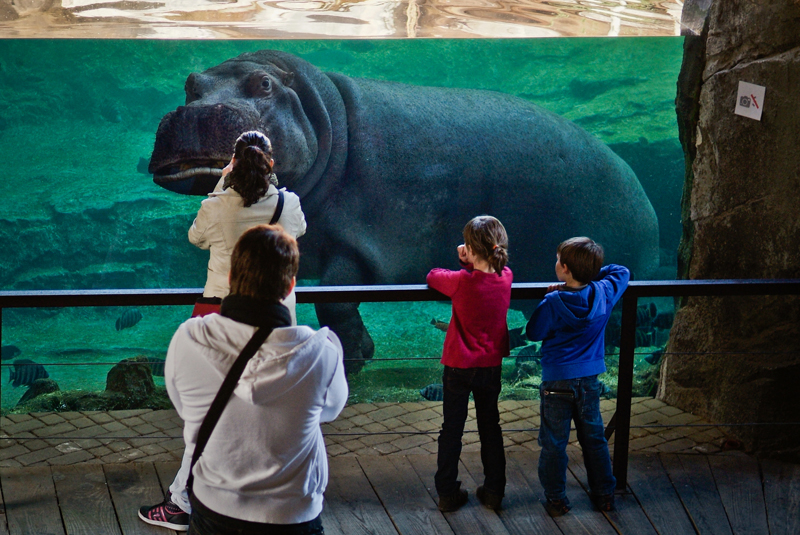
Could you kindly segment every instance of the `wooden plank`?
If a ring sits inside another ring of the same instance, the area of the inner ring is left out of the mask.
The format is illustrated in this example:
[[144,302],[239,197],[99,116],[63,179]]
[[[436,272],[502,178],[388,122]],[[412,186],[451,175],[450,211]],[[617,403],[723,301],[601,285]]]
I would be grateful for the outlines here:
[[[615,499],[616,505],[615,510],[607,513],[603,513],[619,533],[641,535],[657,533],[654,527],[645,514],[636,498],[631,491],[627,493],[616,493]],[[570,457],[569,469],[587,492],[589,492],[588,483],[583,459],[581,453],[571,452]]]
[[660,535],[692,535],[696,533],[693,525],[657,454],[630,454],[629,460],[628,483],[649,519]]
[[699,455],[660,454],[660,459],[694,526],[698,533],[713,535],[731,535],[732,531],[706,456]]
[[800,534],[800,465],[787,463],[769,459],[763,459],[761,463],[765,495],[765,499],[769,521],[770,534],[775,535]]
[[123,535],[163,535],[166,530],[144,523],[138,516],[138,510],[141,506],[158,504],[163,498],[163,494],[153,463],[126,463],[124,464],[108,464],[103,466],[104,472],[119,524]]
[[404,535],[428,535],[434,533],[455,535],[442,514],[438,510],[436,502],[430,497],[424,485],[405,456],[390,455],[388,456],[359,456],[358,461],[387,511],[398,531]]
[[8,535],[8,526],[6,514],[6,510],[5,503],[2,490],[2,481],[0,481],[0,535]]
[[169,488],[173,481],[180,467],[180,461],[170,461],[166,462],[158,462],[154,463],[154,467],[158,476],[158,477],[162,491],[162,497],[158,499],[159,500],[153,503],[158,503],[166,497],[169,492]]
[[[531,534],[538,535],[559,535],[561,531],[553,520],[537,502],[536,495],[541,492],[531,487],[513,458],[507,455],[506,479],[507,479],[503,506],[499,513],[499,517],[509,533],[515,535]],[[483,477],[483,466],[478,452],[462,452],[461,461],[473,480],[480,481]],[[539,456],[535,456],[533,463],[537,462]]]
[[321,515],[322,524],[326,535],[346,535],[334,513],[330,506],[330,503],[327,497],[327,491],[326,496],[323,501],[323,509]]
[[105,476],[101,464],[83,464],[58,467],[52,467],[53,478],[60,506],[65,528],[68,535],[121,535],[119,526],[105,480]]
[[[497,514],[481,505],[475,494],[475,490],[478,486],[464,465],[459,470],[459,479],[462,483],[462,487],[470,492],[469,501],[456,512],[443,514],[454,532],[460,535],[482,535],[488,533],[500,535],[509,535],[507,531]],[[438,503],[438,495],[435,489],[434,476],[437,469],[437,454],[427,455],[418,454],[406,456],[422,481],[432,499]]]
[[[568,470],[566,476],[566,492],[572,506],[571,511],[567,514],[553,519],[563,533],[582,533],[602,535],[613,535],[615,531],[605,516],[595,511],[588,495],[573,474]],[[539,453],[534,454],[511,453],[510,457],[516,464],[530,486],[537,489],[537,494],[542,505],[541,509],[546,512],[543,505],[545,500],[538,476]]]
[[4,493],[6,514],[10,535],[65,535],[55,489],[49,465],[29,468],[7,468],[0,470],[0,480]]
[[709,456],[708,461],[717,484],[717,488],[729,520],[732,531],[737,534],[758,535],[769,535],[769,528],[766,515],[766,509],[758,463],[755,459],[740,452],[731,452],[731,454]]
[[341,534],[346,535],[397,535],[397,531],[363,471],[356,458],[351,456],[329,457],[329,480],[325,495],[325,507],[323,511],[323,523],[326,534],[333,535]]

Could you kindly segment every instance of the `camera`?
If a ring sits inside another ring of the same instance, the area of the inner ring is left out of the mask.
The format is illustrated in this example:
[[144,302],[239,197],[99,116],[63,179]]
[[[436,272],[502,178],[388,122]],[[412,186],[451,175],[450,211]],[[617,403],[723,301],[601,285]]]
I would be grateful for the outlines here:
[[741,96],[739,99],[739,103],[741,107],[749,108],[751,104],[751,99],[747,96]]

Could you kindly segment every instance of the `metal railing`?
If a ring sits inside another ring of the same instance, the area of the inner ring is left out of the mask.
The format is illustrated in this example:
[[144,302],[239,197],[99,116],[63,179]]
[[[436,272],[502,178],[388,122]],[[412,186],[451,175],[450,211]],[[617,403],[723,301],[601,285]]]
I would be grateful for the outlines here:
[[[733,296],[776,295],[800,295],[800,279],[774,280],[749,279],[741,280],[632,281],[623,295],[619,356],[619,368],[616,410],[606,429],[607,439],[614,435],[614,472],[619,490],[627,486],[628,452],[630,437],[636,327],[638,299],[646,297]],[[143,306],[192,305],[202,294],[202,288],[187,289],[26,291],[0,291],[0,343],[2,339],[2,313],[4,308],[111,306]],[[296,287],[297,303],[390,302],[445,301],[450,299],[425,285],[324,286]],[[528,300],[543,299],[549,283],[513,283],[511,293],[511,300]]]

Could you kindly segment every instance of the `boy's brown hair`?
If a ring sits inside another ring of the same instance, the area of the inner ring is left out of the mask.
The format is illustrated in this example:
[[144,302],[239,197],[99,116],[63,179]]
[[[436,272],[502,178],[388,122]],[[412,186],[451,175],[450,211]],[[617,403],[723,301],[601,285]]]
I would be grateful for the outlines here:
[[299,252],[296,240],[285,232],[279,225],[259,225],[248,230],[241,236],[234,248],[231,259],[230,284],[231,294],[243,295],[263,300],[278,301],[286,297],[290,292],[292,280],[298,271],[299,261]]
[[575,280],[582,283],[587,284],[593,280],[599,272],[603,264],[604,258],[604,252],[603,247],[587,237],[574,237],[560,243],[557,250],[559,257],[560,263],[567,266]]

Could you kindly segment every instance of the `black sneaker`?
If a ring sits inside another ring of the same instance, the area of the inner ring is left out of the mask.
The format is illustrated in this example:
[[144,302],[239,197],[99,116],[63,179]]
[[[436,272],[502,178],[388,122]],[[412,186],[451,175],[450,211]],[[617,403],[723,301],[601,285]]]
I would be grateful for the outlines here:
[[562,516],[566,514],[570,511],[571,507],[567,498],[560,500],[553,500],[547,499],[545,504],[545,508],[548,513],[551,517],[557,517]]
[[168,498],[163,502],[153,506],[144,506],[139,509],[138,515],[141,520],[149,524],[166,528],[178,531],[187,531],[189,527],[190,515],[181,509]]
[[489,509],[494,510],[500,510],[503,496],[486,489],[481,485],[476,490],[476,496],[483,505]]
[[441,512],[453,512],[457,510],[468,501],[468,492],[463,489],[458,489],[452,494],[441,496],[439,497],[438,508]]
[[615,510],[615,498],[613,493],[608,495],[592,496],[591,498],[596,511],[605,512],[610,512]]

